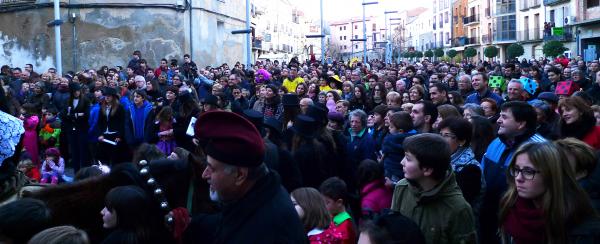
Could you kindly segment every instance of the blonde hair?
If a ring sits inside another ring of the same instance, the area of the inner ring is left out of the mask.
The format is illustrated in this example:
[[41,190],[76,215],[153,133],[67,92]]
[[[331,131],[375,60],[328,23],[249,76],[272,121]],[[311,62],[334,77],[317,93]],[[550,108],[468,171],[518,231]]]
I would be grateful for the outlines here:
[[[576,181],[569,164],[564,164],[567,160],[565,155],[557,146],[550,142],[532,142],[520,146],[514,154],[509,165],[509,169],[515,167],[517,157],[522,154],[526,154],[531,162],[540,172],[538,177],[542,177],[546,190],[542,197],[542,210],[545,223],[545,241],[550,244],[559,243],[566,243],[568,228],[576,226],[588,218],[597,215],[591,206],[590,200],[586,194]],[[515,177],[506,173],[508,187],[506,192],[502,198],[500,204],[499,221],[501,226],[505,220],[508,214],[513,208],[516,202],[518,195],[515,183]]]
[[29,241],[28,244],[89,244],[90,242],[88,236],[85,231],[76,228],[72,226],[68,226],[58,226],[46,229],[33,236]]

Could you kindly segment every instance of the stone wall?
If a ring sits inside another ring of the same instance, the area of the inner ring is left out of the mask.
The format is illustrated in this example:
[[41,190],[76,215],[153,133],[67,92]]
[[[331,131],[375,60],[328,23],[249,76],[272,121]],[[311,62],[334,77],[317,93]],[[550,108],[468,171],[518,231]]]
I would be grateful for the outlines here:
[[[230,34],[231,30],[244,29],[245,1],[192,0],[192,15],[190,28],[190,8],[176,7],[177,0],[127,1],[122,0],[104,1],[82,1],[72,0],[70,5],[63,3],[61,10],[61,18],[65,21],[61,27],[62,59],[63,71],[97,68],[103,65],[113,66],[120,65],[125,66],[134,50],[140,50],[151,67],[156,67],[162,58],[173,58],[182,59],[183,54],[190,53],[193,44],[192,58],[200,65],[217,65],[225,62],[232,63],[243,60],[244,36]],[[0,53],[0,64],[7,64],[17,67],[22,67],[27,63],[33,63],[36,70],[40,71],[54,66],[55,47],[54,42],[54,28],[45,24],[54,19],[51,1],[40,1],[32,8],[0,13],[0,45],[3,49]],[[78,17],[71,23],[67,17],[74,13]],[[72,41],[75,40],[75,49]]]

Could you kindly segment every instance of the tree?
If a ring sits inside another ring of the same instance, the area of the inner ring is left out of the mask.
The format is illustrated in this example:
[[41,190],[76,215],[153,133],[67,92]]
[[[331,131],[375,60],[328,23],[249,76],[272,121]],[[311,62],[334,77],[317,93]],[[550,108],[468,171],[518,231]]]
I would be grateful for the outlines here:
[[507,55],[508,59],[513,59],[518,57],[524,54],[524,49],[522,45],[516,43],[512,43],[514,44],[509,45],[507,49]]
[[408,52],[404,52],[402,55],[403,58],[410,58],[411,56],[410,52],[406,51]]
[[423,56],[423,52],[419,51],[417,51],[414,53],[414,57],[418,58],[422,58]]
[[551,57],[556,57],[562,54],[565,51],[569,49],[565,47],[564,46],[562,42],[553,40],[554,41],[549,41],[544,44],[543,48],[543,52],[546,56]]
[[457,53],[457,51],[453,49],[451,49],[447,51],[446,54],[446,55],[452,59],[452,58],[456,57]]
[[484,49],[484,53],[485,57],[492,59],[493,58],[497,56],[498,56],[499,51],[497,47],[493,46],[489,46]]
[[444,56],[444,52],[442,48],[437,48],[439,49],[435,49],[434,53],[435,57],[436,57],[440,58]]
[[424,56],[430,58],[432,58],[434,55],[433,51],[429,50],[428,50],[424,52]]
[[465,57],[470,58],[475,57],[477,55],[477,51],[476,49],[472,47],[469,47],[465,49],[464,54]]

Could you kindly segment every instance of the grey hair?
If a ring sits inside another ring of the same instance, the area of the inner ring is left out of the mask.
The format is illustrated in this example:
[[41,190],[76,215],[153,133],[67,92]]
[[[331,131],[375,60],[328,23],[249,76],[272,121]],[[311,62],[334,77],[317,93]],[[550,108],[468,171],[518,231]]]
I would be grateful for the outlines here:
[[468,80],[469,84],[472,80],[471,81],[471,77],[472,76],[468,75],[464,74],[466,75],[461,75],[459,79],[459,81],[463,79],[464,78],[466,78]]
[[470,110],[478,115],[483,116],[485,114],[483,109],[480,105],[473,103],[468,103],[464,105],[463,104],[463,109],[466,110]]
[[349,118],[353,117],[357,117],[360,118],[362,125],[365,126],[367,125],[367,115],[364,111],[360,109],[358,109],[351,111],[349,114]]

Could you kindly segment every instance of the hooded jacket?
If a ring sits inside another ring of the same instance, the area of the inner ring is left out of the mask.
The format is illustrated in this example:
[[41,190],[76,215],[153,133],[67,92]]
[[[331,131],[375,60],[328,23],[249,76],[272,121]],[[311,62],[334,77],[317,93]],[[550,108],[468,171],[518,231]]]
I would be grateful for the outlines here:
[[427,243],[476,243],[477,239],[476,235],[475,220],[470,206],[463,197],[461,192],[456,182],[454,172],[449,172],[445,178],[436,186],[432,190],[424,191],[414,184],[405,179],[399,181],[395,188],[391,206],[392,210],[398,211],[402,214],[413,220],[420,228],[424,235]]
[[384,156],[383,161],[385,172],[385,176],[395,181],[394,176],[397,177],[397,180],[404,178],[404,173],[402,169],[402,165],[400,163],[404,156],[403,142],[405,138],[418,134],[416,130],[412,130],[406,133],[392,134],[388,134],[385,138],[382,147],[382,152]]

